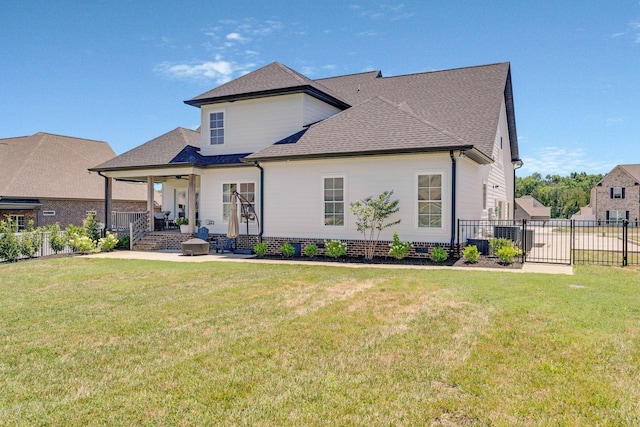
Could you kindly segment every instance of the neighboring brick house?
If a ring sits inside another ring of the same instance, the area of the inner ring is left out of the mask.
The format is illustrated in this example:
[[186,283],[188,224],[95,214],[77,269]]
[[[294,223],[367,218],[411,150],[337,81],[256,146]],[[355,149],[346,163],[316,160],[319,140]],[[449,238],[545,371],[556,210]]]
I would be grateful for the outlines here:
[[618,165],[613,169],[597,184],[591,190],[591,205],[597,221],[606,221],[610,223],[620,222],[626,219],[637,225],[640,217],[640,164],[632,164],[628,165]]
[[[97,173],[88,171],[89,167],[115,157],[115,153],[106,142],[50,134],[40,132],[30,136],[0,139],[0,220],[8,216],[22,228],[32,219],[36,226],[46,226],[58,222],[63,228],[70,224],[81,225],[88,212],[95,212],[100,222],[104,218],[105,200],[105,179]],[[147,210],[147,187],[143,184],[120,182],[115,182],[113,186],[113,199],[112,210],[122,212],[143,212]]]
[[544,221],[550,219],[550,208],[545,206],[530,195],[526,195],[515,199],[515,204],[514,219],[519,220],[525,219],[529,221]]

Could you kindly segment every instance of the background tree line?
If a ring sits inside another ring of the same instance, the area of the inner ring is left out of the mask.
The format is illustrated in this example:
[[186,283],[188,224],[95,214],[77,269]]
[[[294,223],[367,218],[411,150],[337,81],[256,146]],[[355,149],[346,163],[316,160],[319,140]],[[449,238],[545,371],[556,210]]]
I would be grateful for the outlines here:
[[529,194],[544,205],[551,208],[551,218],[568,218],[573,214],[579,211],[581,207],[588,205],[590,201],[590,189],[603,178],[602,174],[589,175],[584,172],[573,172],[569,176],[549,175],[543,178],[539,173],[534,173],[530,176],[521,178],[516,176],[516,197],[521,197]]

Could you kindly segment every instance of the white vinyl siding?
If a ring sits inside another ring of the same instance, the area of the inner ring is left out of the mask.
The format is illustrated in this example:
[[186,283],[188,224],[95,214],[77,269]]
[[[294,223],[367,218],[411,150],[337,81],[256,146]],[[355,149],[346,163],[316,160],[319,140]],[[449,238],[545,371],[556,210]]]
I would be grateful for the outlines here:
[[[326,239],[363,239],[363,234],[356,229],[355,217],[349,210],[349,204],[369,196],[376,197],[385,191],[393,191],[392,200],[399,200],[399,212],[393,215],[392,220],[402,220],[397,226],[383,230],[380,236],[380,240],[392,240],[394,230],[404,240],[418,242],[448,242],[450,238],[450,181],[450,158],[447,154],[430,154],[387,156],[282,162],[265,162],[264,215],[264,235],[268,237],[286,237]],[[442,228],[419,228],[417,224],[417,174],[441,173],[443,179]],[[344,227],[324,226],[324,178],[344,176]],[[479,210],[480,189],[476,190]]]
[[[203,155],[208,155],[256,152],[303,129],[307,125],[317,122],[337,113],[338,109],[305,94],[284,95],[201,106],[201,151]],[[211,114],[223,112],[224,144],[211,144]]]

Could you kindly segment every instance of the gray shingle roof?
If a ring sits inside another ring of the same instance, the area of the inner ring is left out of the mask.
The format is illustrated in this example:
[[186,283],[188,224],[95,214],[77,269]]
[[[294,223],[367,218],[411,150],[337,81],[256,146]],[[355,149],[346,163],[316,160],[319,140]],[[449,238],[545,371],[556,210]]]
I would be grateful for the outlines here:
[[[105,142],[58,135],[41,132],[30,136],[0,139],[0,197],[19,198],[51,198],[86,199],[99,200],[104,198],[104,178],[95,173],[89,173],[88,169],[95,164],[113,158],[115,154],[109,145]],[[113,200],[129,200],[142,201],[146,200],[146,186],[128,183],[118,182],[113,185]]]
[[265,96],[281,93],[306,92],[336,106],[344,108],[349,105],[330,89],[277,62],[273,62],[261,68],[222,85],[186,101],[187,104],[197,106],[210,103]]
[[120,155],[91,168],[98,171],[156,166],[163,166],[169,164],[187,145],[196,147],[200,147],[200,132],[179,127]]
[[[315,81],[335,93],[353,107],[349,110],[368,108],[368,114],[341,114],[341,119],[330,118],[315,125],[298,140],[299,147],[280,144],[265,149],[253,154],[250,159],[282,158],[288,156],[313,156],[395,150],[449,148],[462,145],[472,146],[486,158],[491,158],[495,141],[502,102],[506,99],[513,161],[519,158],[512,99],[509,62],[489,65],[390,77],[383,77],[378,71],[321,79]],[[405,114],[411,114],[414,120],[410,124]],[[431,130],[423,133],[417,131],[426,126]],[[319,126],[323,132],[310,132]],[[373,128],[379,131],[375,135],[368,131]],[[400,128],[416,125],[414,130]],[[371,110],[377,106],[385,112]],[[377,98],[376,103],[366,103]]]
[[285,158],[303,156],[323,156],[357,154],[367,154],[407,151],[427,151],[448,147],[452,148],[471,147],[468,142],[461,140],[386,99],[379,97],[375,97],[313,125],[294,143],[277,143],[247,157],[249,159]]

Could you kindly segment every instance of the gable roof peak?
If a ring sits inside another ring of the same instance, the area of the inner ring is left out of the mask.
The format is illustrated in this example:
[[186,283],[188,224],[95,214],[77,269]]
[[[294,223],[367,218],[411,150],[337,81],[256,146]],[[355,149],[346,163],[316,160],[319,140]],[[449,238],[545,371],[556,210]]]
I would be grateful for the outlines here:
[[302,92],[307,93],[330,104],[346,109],[349,105],[329,88],[313,80],[278,62],[275,61],[269,64],[237,78],[184,102],[189,105],[199,107],[203,105],[224,102]]

